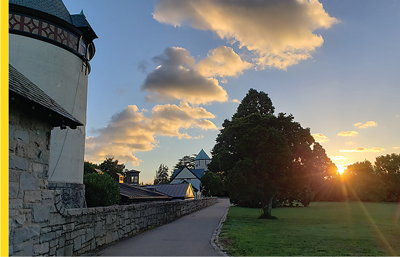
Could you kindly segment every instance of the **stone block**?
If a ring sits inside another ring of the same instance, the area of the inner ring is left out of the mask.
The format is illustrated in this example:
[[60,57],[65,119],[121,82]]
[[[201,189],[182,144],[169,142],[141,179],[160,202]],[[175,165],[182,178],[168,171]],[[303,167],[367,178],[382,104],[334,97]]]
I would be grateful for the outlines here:
[[56,236],[55,232],[50,232],[48,233],[42,234],[40,237],[39,242],[41,243],[48,242],[56,238],[55,234]]
[[33,240],[29,240],[29,241],[24,242],[20,244],[14,244],[13,251],[14,249],[14,254],[12,255],[27,256],[33,256]]
[[34,173],[41,174],[43,173],[47,165],[46,165],[39,163],[32,163],[32,170]]
[[73,216],[77,216],[82,215],[82,209],[67,209],[67,214]]
[[24,130],[16,129],[13,134],[14,135],[14,139],[15,139],[24,143],[24,144],[28,144],[29,142],[29,135],[28,131]]
[[73,242],[74,242],[73,245],[73,251],[77,251],[77,250],[81,249],[82,245],[82,236],[79,236],[75,238]]
[[70,245],[65,246],[65,256],[72,256],[73,254],[73,244],[68,244]]
[[10,199],[15,198],[19,197],[18,196],[19,190],[19,183],[17,182],[9,182],[9,197]]
[[86,233],[86,229],[82,229],[76,230],[76,228],[73,232],[72,230],[71,237],[73,239],[77,237],[85,234]]
[[24,172],[25,173],[21,173],[20,178],[20,190],[37,190],[38,188],[38,178],[32,174]]
[[49,244],[47,241],[46,243],[35,245],[34,246],[34,254],[37,255],[43,255],[49,252]]
[[39,203],[37,204],[33,204],[32,211],[33,216],[33,220],[36,222],[41,222],[48,221],[50,218],[50,204],[42,205],[44,204]]
[[26,216],[24,215],[16,215],[18,216],[14,216],[13,218],[16,223],[22,225],[24,224],[26,220]]
[[63,230],[66,231],[70,231],[74,230],[75,225],[72,221],[72,223],[68,223],[63,225]]
[[94,227],[94,236],[96,237],[103,236],[104,234],[103,226],[101,222],[97,222]]
[[12,155],[10,155],[9,158],[9,169],[20,170],[24,171],[28,171],[29,165],[29,160],[26,159],[18,156]]
[[9,182],[18,182],[19,184],[19,180],[21,172],[22,171],[13,170],[10,167],[9,174]]
[[56,254],[57,247],[51,247],[49,253],[50,257],[51,256],[57,255]]
[[20,228],[14,230],[14,238],[13,242],[14,244],[18,244],[28,240],[37,237],[39,237],[40,233],[40,226],[36,225],[31,225],[31,226]]
[[9,202],[9,209],[18,209],[22,208],[23,204],[23,200],[21,199],[10,199]]
[[94,237],[94,232],[93,228],[89,228],[86,230],[85,241],[85,242],[88,241],[92,240]]
[[49,242],[50,249],[51,248],[57,246],[59,242],[59,239],[57,238],[52,240]]
[[54,226],[61,225],[65,223],[65,218],[58,213],[51,213],[50,215],[50,219],[49,223],[51,223],[48,225]]
[[27,203],[40,202],[42,199],[41,195],[41,191],[37,190],[34,190],[30,191],[26,191],[24,195],[24,202]]

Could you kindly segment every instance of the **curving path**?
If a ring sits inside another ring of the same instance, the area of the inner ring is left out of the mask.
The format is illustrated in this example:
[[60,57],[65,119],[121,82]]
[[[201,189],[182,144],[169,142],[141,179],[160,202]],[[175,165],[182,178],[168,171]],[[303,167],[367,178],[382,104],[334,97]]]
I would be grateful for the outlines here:
[[225,213],[230,206],[229,199],[219,199],[217,204],[211,206],[180,218],[172,222],[150,230],[124,240],[98,251],[95,255],[108,256],[215,256],[222,255],[221,251],[216,250],[211,243],[211,239],[214,231],[216,229]]

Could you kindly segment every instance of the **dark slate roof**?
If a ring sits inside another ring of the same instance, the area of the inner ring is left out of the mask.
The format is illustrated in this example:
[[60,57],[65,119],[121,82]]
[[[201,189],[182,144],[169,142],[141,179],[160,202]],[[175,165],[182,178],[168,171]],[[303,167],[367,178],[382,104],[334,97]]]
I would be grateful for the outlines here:
[[64,4],[62,0],[9,0],[9,3],[18,5],[37,10],[46,13],[50,14],[66,21],[70,23],[72,23],[69,11],[67,9]]
[[[43,109],[43,110],[37,112],[37,114],[45,117],[54,127],[64,125],[69,126],[72,128],[83,125],[79,120],[74,117],[61,106],[57,102],[51,98],[43,91],[33,83],[21,73],[11,65],[9,65],[9,85],[10,97],[17,97],[19,101],[24,101],[28,102],[33,105],[29,107],[36,106]],[[22,103],[18,101],[18,106],[22,107]],[[13,101],[10,101],[10,107],[13,106]]]
[[90,27],[90,25],[87,21],[83,13],[79,14],[70,15],[72,24],[76,27]]
[[188,183],[182,183],[178,184],[163,184],[148,186],[145,187],[149,189],[154,189],[154,187],[156,191],[164,194],[176,199],[183,199],[186,197],[186,193],[190,184]]
[[133,170],[126,171],[126,173],[140,173],[140,171],[132,169]]
[[202,149],[196,157],[195,160],[211,160],[209,156],[205,153],[203,149]]
[[178,169],[173,171],[175,172],[172,174],[172,178],[170,179],[174,179],[184,168],[186,168],[199,179],[201,179],[201,178],[204,174],[204,169],[190,169],[186,166],[181,169],[179,171]]
[[203,169],[193,169],[191,170],[194,175],[198,178],[201,179],[204,174],[205,170]]
[[127,197],[130,200],[142,201],[155,200],[166,200],[170,198],[167,195],[148,189],[138,186],[123,183],[118,185],[120,185],[120,195]]

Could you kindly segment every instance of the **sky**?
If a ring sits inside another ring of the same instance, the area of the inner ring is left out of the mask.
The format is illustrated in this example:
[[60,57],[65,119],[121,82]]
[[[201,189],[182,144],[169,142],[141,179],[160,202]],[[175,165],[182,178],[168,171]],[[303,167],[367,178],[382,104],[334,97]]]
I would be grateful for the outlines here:
[[301,0],[268,1],[248,0],[207,0],[197,1],[175,0],[160,1],[142,0],[133,1],[127,0],[63,0],[71,15],[82,11],[98,36],[95,41],[96,53],[91,62],[92,71],[89,75],[85,159],[97,163],[111,156],[125,164],[126,168],[140,170],[140,182],[152,182],[160,164],[166,164],[170,169],[185,155],[198,154],[202,148],[209,156],[224,119],[231,119],[239,104],[250,88],[267,93],[275,106],[275,113],[292,114],[297,122],[308,128],[337,166],[343,166],[359,161],[369,160],[373,163],[377,156],[400,152],[400,1],[344,0],[331,1]]

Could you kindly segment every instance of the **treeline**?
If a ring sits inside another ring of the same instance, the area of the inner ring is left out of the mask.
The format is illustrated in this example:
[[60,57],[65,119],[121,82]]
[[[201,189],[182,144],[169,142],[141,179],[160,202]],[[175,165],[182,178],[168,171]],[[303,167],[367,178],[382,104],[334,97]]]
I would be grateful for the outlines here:
[[342,175],[338,174],[325,180],[323,186],[317,194],[315,200],[324,201],[342,201],[346,199],[376,202],[396,202],[400,201],[400,155],[394,153],[376,157],[374,166],[370,161],[366,160],[362,162],[357,162],[348,166]]
[[342,201],[348,198],[357,200],[372,201],[395,201],[399,199],[400,177],[398,155],[394,154],[386,156],[378,157],[374,168],[369,162],[356,163],[350,166],[342,177],[337,172],[337,168],[326,154],[324,148],[311,137],[310,128],[303,128],[299,123],[295,121],[293,116],[282,113],[274,114],[274,107],[271,100],[266,93],[250,89],[230,120],[225,120],[216,139],[216,143],[212,151],[212,160],[208,167],[209,171],[202,177],[203,195],[229,196],[232,203],[246,207],[262,207],[265,218],[271,218],[271,206],[284,205],[290,206],[300,204],[307,206],[313,201]]

